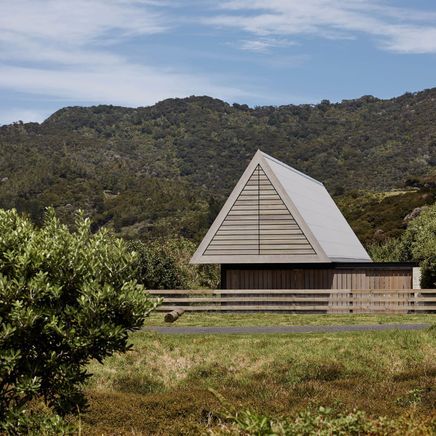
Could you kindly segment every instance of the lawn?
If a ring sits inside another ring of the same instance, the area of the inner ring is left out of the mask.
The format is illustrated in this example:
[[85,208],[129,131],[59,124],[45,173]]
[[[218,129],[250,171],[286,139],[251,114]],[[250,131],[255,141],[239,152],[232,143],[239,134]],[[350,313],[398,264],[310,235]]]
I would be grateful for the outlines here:
[[173,324],[164,323],[164,313],[153,312],[144,324],[147,326],[172,326],[176,327],[195,326],[275,326],[298,325],[344,325],[402,323],[425,323],[436,324],[436,314],[399,314],[395,315],[373,314],[352,315],[344,314],[333,315],[327,314],[294,314],[270,313],[185,313]]
[[[303,410],[317,411],[320,406],[331,407],[335,411],[347,413],[356,409],[364,411],[371,419],[381,416],[407,423],[410,434],[434,434],[436,429],[436,333],[435,328],[419,331],[357,332],[328,334],[236,335],[216,335],[174,336],[142,331],[131,335],[133,349],[125,355],[116,355],[106,360],[103,365],[95,362],[89,366],[94,375],[86,388],[91,410],[81,418],[82,433],[91,435],[104,434],[206,434],[210,432],[230,431],[225,421],[217,418],[230,407],[217,398],[210,388],[222,395],[236,410],[249,410],[279,419],[283,417],[290,419]],[[414,322],[435,321],[434,316],[403,317],[353,316],[330,316],[254,314],[228,316],[216,315],[185,314],[176,325],[273,325],[324,323]],[[148,323],[156,326],[163,314],[152,316]]]

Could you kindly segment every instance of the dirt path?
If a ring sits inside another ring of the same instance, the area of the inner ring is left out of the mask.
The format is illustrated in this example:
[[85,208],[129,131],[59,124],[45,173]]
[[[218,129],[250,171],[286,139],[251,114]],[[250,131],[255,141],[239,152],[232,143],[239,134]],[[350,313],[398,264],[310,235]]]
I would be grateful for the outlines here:
[[295,333],[331,333],[342,332],[365,331],[409,330],[420,330],[430,327],[430,324],[420,323],[422,324],[397,324],[363,325],[343,325],[321,326],[236,326],[196,327],[164,327],[156,326],[144,327],[144,331],[152,331],[165,334],[272,334]]

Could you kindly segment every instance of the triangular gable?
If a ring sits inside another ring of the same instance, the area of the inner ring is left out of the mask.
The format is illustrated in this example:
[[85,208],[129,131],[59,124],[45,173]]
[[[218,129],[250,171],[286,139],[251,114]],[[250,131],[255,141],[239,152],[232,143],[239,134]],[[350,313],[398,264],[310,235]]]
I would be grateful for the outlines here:
[[190,261],[194,263],[303,263],[330,262],[318,242],[272,171],[262,153],[258,151],[250,163]]

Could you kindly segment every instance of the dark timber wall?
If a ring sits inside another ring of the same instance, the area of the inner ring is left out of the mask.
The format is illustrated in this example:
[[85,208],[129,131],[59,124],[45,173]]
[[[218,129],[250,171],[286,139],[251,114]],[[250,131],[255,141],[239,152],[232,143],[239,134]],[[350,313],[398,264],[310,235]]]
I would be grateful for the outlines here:
[[413,264],[397,263],[335,263],[331,264],[305,264],[297,265],[275,264],[259,264],[221,265],[221,289],[228,289],[412,289],[412,272]]

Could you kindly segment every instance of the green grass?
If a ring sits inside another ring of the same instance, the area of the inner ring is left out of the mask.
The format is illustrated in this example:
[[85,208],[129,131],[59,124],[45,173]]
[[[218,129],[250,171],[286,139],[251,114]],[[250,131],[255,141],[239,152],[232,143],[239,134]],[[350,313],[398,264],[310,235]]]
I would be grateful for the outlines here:
[[116,355],[105,360],[104,365],[93,362],[89,368],[94,374],[86,388],[91,408],[81,419],[84,434],[201,434],[222,429],[219,418],[225,407],[209,389],[217,390],[236,410],[248,410],[275,418],[292,417],[304,410],[316,411],[321,406],[331,407],[340,413],[348,413],[356,409],[364,411],[369,418],[384,416],[396,420],[405,420],[421,431],[412,434],[432,434],[436,420],[436,329],[419,331],[356,332],[331,334],[235,335],[217,335],[175,336],[146,332],[137,332],[130,337],[134,348],[125,355]]
[[404,323],[425,323],[436,324],[436,314],[400,315],[350,315],[346,314],[340,315],[332,315],[320,314],[316,315],[306,314],[301,315],[297,314],[263,313],[244,313],[240,314],[226,313],[221,314],[213,313],[185,313],[173,324],[164,323],[164,314],[155,312],[145,321],[145,326],[172,326],[176,327],[189,326],[275,326],[298,325],[346,325],[369,324]]

